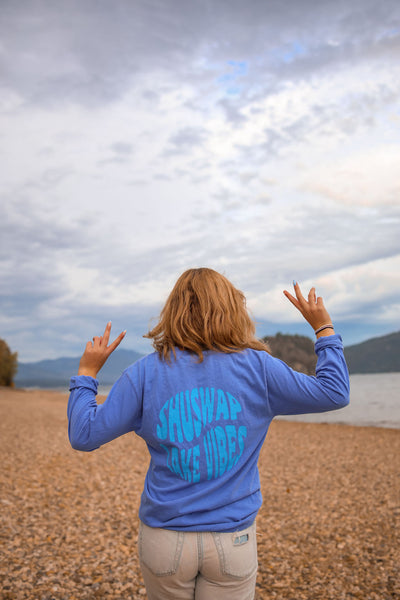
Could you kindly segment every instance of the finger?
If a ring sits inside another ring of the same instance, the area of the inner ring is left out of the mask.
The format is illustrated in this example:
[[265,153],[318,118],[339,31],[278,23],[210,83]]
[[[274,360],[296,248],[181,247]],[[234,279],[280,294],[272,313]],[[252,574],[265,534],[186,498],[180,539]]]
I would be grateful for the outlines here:
[[283,292],[284,294],[293,305],[298,309],[300,309],[300,306],[298,300],[287,291],[285,289]]
[[316,302],[316,298],[315,287],[312,287],[309,292],[308,296],[308,300],[310,304],[315,304]]
[[294,282],[294,288],[297,299],[300,305],[301,306],[307,305],[306,304],[307,302],[302,294],[301,289],[298,283],[296,282]]
[[92,342],[90,341],[88,341],[85,348],[85,351],[90,350],[92,347]]
[[109,352],[109,354],[115,350],[121,342],[124,337],[125,337],[126,331],[125,329],[114,341],[113,341],[107,349]]
[[103,336],[103,340],[105,345],[107,346],[108,345],[111,329],[111,321],[109,321],[106,326],[105,329]]
[[99,336],[95,336],[91,339],[93,339],[93,347],[98,347],[100,344],[100,338]]

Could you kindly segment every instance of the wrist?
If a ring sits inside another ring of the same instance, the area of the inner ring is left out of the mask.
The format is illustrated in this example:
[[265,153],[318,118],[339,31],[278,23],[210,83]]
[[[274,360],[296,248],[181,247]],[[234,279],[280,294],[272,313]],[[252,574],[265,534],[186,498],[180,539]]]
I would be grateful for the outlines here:
[[325,337],[330,336],[335,334],[335,333],[334,329],[327,329],[323,331],[316,334],[316,338],[318,339],[321,337]]
[[81,375],[85,376],[89,376],[95,379],[97,379],[97,374],[98,372],[96,370],[88,368],[79,368],[78,371],[78,376],[82,376]]
[[317,338],[322,337],[333,335],[335,334],[334,328],[332,323],[327,323],[317,328],[314,332]]

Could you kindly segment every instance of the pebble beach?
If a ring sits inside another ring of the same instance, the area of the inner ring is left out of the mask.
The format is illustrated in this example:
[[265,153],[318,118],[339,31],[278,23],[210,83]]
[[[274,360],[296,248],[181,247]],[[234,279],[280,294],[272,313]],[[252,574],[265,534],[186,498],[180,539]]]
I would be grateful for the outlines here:
[[[137,555],[138,510],[143,483],[148,463],[148,454],[144,442],[134,434],[128,434],[91,453],[79,453],[70,447],[67,434],[67,394],[49,391],[0,388],[1,502],[0,598],[6,600],[86,600],[93,599],[128,600],[146,598]],[[400,430],[331,424],[273,421],[260,457],[259,465],[264,503],[257,519],[259,560],[256,600],[349,600],[392,600],[400,597]]]

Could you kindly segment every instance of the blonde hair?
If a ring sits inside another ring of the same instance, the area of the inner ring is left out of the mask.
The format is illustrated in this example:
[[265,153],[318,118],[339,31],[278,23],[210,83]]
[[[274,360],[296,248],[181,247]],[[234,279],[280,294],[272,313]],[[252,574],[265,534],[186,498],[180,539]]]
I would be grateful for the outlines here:
[[246,348],[250,348],[269,352],[268,345],[255,337],[255,324],[247,312],[245,295],[233,286],[226,277],[209,268],[188,269],[179,277],[160,314],[159,323],[143,337],[152,339],[154,348],[164,360],[170,361],[171,351],[175,357],[175,347],[197,354],[202,363],[204,350],[212,350],[225,353],[238,352]]

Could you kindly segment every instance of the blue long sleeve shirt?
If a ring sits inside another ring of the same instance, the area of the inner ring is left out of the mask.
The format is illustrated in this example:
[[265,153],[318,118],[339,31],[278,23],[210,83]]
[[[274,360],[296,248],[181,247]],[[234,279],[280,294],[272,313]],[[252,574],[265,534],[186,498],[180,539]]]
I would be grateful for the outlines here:
[[150,453],[150,465],[146,476],[139,512],[140,519],[149,526],[178,530],[217,531],[237,531],[245,528],[253,522],[262,502],[257,461],[270,423],[274,416],[330,411],[346,406],[349,401],[349,379],[340,335],[320,337],[314,345],[318,357],[315,377],[294,371],[283,362],[262,351],[248,349],[238,353],[205,352],[202,364],[194,354],[177,350],[177,357],[169,364],[152,353],[128,367],[114,385],[104,403],[97,405],[96,398],[98,381],[88,376],[71,377],[68,406],[69,438],[73,449],[91,451],[119,436],[133,431],[145,440]]

